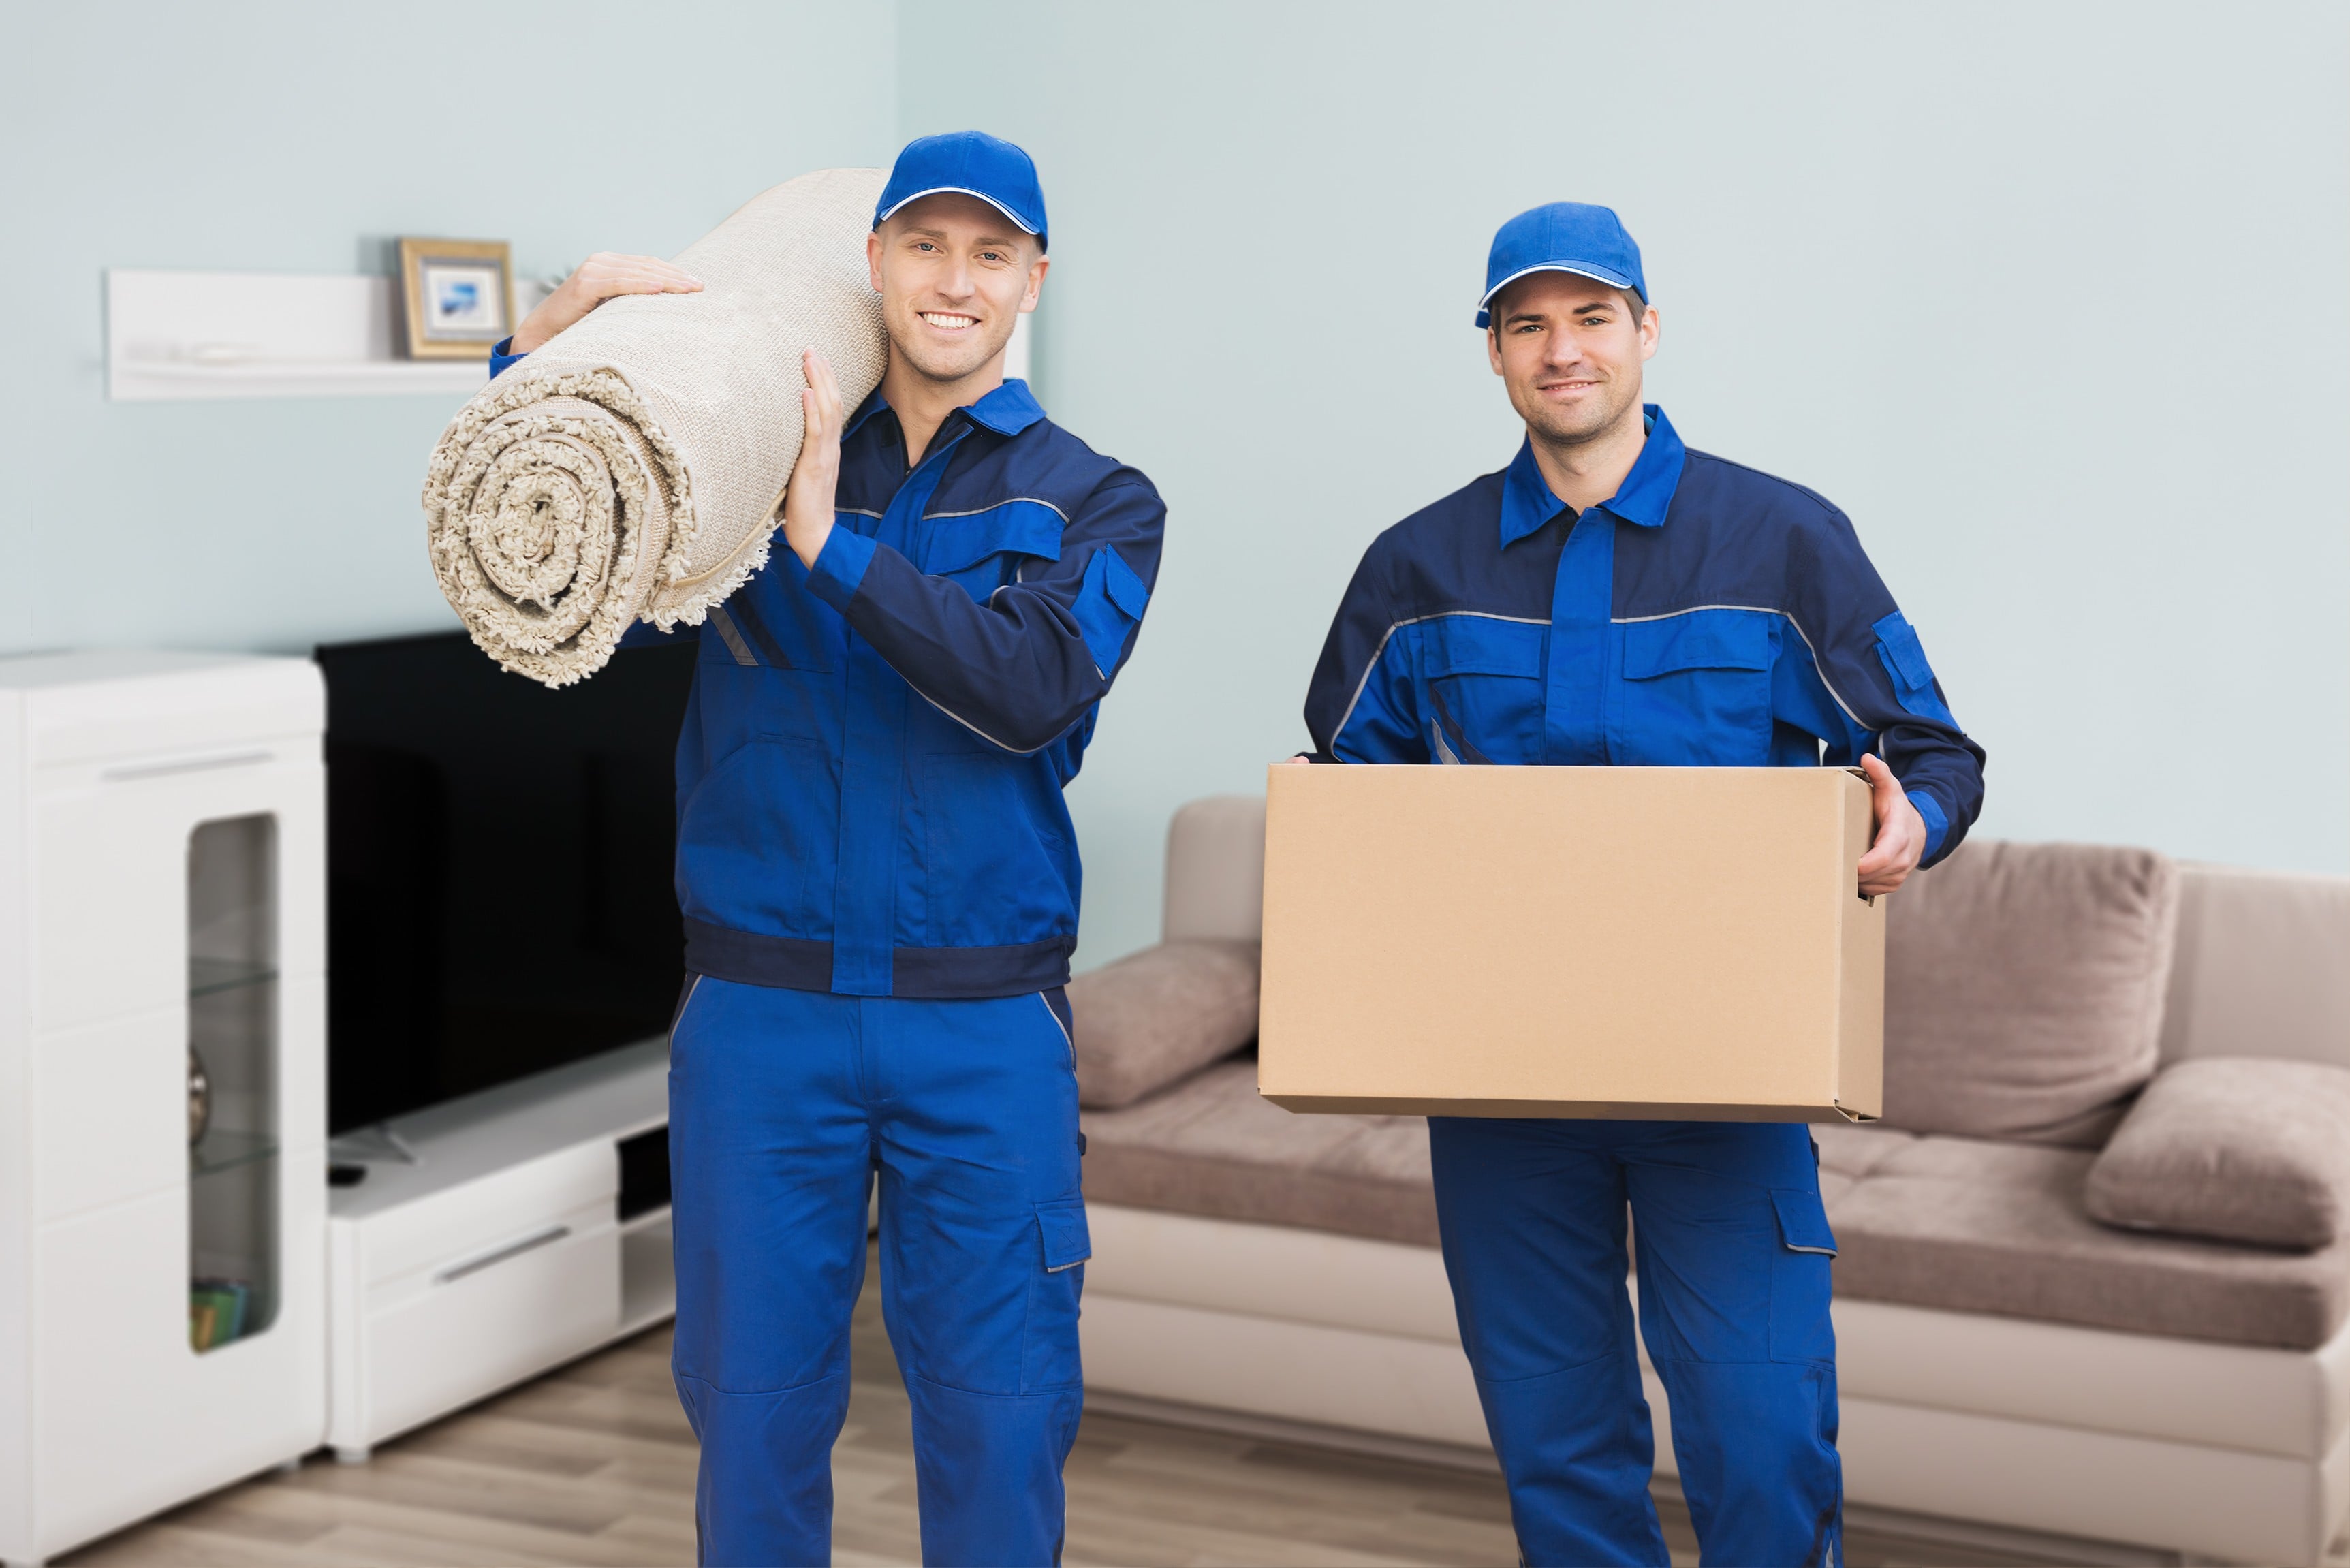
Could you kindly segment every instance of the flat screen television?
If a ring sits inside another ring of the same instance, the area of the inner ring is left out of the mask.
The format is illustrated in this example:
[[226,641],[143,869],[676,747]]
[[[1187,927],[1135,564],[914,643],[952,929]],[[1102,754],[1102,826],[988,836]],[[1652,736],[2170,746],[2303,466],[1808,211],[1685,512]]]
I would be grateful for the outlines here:
[[587,681],[557,691],[500,670],[461,632],[322,646],[316,651],[328,691],[329,1130],[340,1134],[663,1033],[682,985],[682,933],[673,889],[673,753],[693,671],[693,645],[626,651]]

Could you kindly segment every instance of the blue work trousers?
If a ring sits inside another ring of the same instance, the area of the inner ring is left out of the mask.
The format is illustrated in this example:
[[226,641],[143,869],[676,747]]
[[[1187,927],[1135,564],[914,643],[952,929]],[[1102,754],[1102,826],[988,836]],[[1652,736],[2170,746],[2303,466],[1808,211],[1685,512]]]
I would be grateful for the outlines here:
[[1841,1562],[1841,1488],[1830,1277],[1834,1243],[1820,1203],[1815,1155],[1801,1124],[1432,1118],[1430,1130],[1442,1246],[1465,1346],[1511,1497],[1513,1522],[1526,1564],[1665,1564],[1669,1561],[1648,1490],[1655,1455],[1626,1284],[1627,1205],[1638,1281],[1638,1328],[1669,1401],[1673,1448],[1705,1564],[1758,1568]]
[[868,1192],[879,1171],[882,1308],[910,1401],[924,1562],[1030,1568],[1058,1562],[1065,1511],[1062,1470],[1082,1409],[1077,1314],[1087,1241],[1082,1200],[1076,1094],[1070,1039],[1045,995],[951,1002],[847,996],[699,979],[672,1030],[670,1090],[678,1312],[674,1354],[675,1383],[702,1448],[696,1501],[701,1562],[723,1565],[819,1564],[831,1560],[831,1449],[849,1405],[851,1317],[865,1273]]

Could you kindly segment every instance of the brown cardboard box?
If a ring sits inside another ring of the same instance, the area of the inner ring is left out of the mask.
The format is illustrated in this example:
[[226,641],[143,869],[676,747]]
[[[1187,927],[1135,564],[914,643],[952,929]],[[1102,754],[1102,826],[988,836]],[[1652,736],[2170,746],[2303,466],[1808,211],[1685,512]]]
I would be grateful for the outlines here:
[[1859,897],[1856,867],[1873,836],[1870,789],[1845,769],[1276,765],[1269,770],[1260,1054],[1260,1093],[1293,1111],[1737,1120],[1867,1120],[1881,1113],[1884,900]]

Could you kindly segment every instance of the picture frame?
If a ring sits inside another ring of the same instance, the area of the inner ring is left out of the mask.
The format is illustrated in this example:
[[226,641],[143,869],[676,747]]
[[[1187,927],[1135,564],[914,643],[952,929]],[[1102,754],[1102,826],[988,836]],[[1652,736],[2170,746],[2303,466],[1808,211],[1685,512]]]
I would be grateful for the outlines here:
[[410,358],[484,358],[494,345],[513,332],[511,258],[509,242],[403,237],[399,242],[400,288],[406,353]]

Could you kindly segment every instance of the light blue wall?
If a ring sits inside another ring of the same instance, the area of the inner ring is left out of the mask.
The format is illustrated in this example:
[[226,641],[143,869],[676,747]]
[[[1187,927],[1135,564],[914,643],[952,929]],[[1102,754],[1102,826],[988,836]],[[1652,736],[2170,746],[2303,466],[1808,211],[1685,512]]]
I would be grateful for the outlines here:
[[907,0],[900,12],[902,130],[984,123],[1038,155],[1055,225],[1038,379],[1057,418],[1156,478],[1172,506],[1164,572],[1141,645],[1073,793],[1089,870],[1085,961],[1099,961],[1154,937],[1164,818],[1191,795],[1262,788],[1262,764],[1301,742],[1301,693],[1343,582],[1378,529],[1510,456],[1517,431],[1469,320],[1488,236],[1513,211],[1564,196],[1615,204],[1642,242],[1665,332],[1651,386],[1690,442],[1808,483],[1847,509],[1991,759],[1986,833],[2146,843],[2182,856],[2342,872],[2350,859],[2350,11],[2334,4],[1794,5],[1025,5],[1013,10]]
[[430,446],[462,399],[428,397],[115,404],[105,400],[101,274],[109,266],[336,272],[380,269],[384,238],[406,232],[510,239],[522,273],[555,271],[598,247],[673,254],[757,190],[816,166],[886,161],[895,149],[895,8],[864,4],[489,4],[448,9],[317,4],[159,4],[11,6],[0,59],[0,299],[7,302],[0,408],[6,571],[0,573],[0,650],[92,642],[299,649],[317,640],[455,625],[426,566],[418,494]]
[[100,274],[108,265],[352,271],[400,231],[511,236],[525,271],[553,270],[599,246],[672,253],[764,183],[814,166],[886,161],[902,136],[977,122],[1037,152],[1056,223],[1037,381],[1057,416],[1154,475],[1174,507],[1164,574],[1144,640],[1073,794],[1089,867],[1086,960],[1106,959],[1155,934],[1165,816],[1196,794],[1260,788],[1262,763],[1297,745],[1303,686],[1343,580],[1377,529],[1509,456],[1516,433],[1467,319],[1488,234],[1512,211],[1565,194],[1617,204],[1643,241],[1667,335],[1652,383],[1691,441],[1816,486],[1848,509],[1992,759],[1987,832],[2148,843],[2184,856],[2340,871],[2350,863],[2350,12],[2336,5],[1601,5],[835,4],[481,5],[450,34],[402,27],[397,8],[257,4],[19,8],[0,60],[0,297],[7,301],[0,649],[103,641],[265,648],[450,624],[424,563],[416,496],[424,458],[454,399],[110,404],[102,396]]

